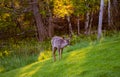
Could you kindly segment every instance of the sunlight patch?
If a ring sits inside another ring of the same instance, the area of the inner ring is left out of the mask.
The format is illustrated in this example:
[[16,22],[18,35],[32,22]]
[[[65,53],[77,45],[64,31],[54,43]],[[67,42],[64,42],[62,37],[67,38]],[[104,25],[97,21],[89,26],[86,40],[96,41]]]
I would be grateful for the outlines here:
[[51,51],[43,51],[45,52],[40,52],[39,56],[38,57],[38,61],[43,61],[49,59],[52,55],[51,56]]
[[24,69],[25,68],[21,69],[21,73],[19,73],[17,77],[32,77],[32,75],[33,75],[39,70],[41,66],[36,67],[32,66],[30,67],[28,69],[28,67]]
[[5,69],[2,67],[0,67],[0,72],[3,72]]
[[86,58],[86,54],[94,47],[91,46],[86,48],[79,50],[81,49],[77,50],[76,50],[69,54],[68,58],[66,59],[71,62],[72,61],[74,61],[74,59],[77,60],[84,60]]

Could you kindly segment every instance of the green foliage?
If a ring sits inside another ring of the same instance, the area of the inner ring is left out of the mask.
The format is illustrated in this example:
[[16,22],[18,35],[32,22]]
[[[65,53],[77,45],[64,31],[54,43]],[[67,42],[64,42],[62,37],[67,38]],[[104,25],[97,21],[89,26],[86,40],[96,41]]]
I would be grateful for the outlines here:
[[74,13],[76,16],[83,15],[84,15],[84,14],[87,10],[87,8],[85,2],[86,1],[81,0],[77,1],[79,0],[71,0],[73,1],[74,9]]
[[61,77],[65,76],[70,77],[119,77],[120,75],[119,70],[120,72],[120,60],[119,56],[120,56],[119,50],[120,42],[120,36],[118,35],[116,35],[112,37],[108,37],[102,40],[102,42],[100,42],[96,41],[91,43],[92,42],[87,43],[87,46],[85,46],[81,48],[76,48],[76,46],[78,46],[80,44],[81,47],[82,45],[83,44],[79,43],[77,45],[73,45],[74,50],[73,50],[69,53],[64,53],[63,56],[62,60],[54,62],[50,59],[42,62],[36,62],[19,69],[14,70],[1,74],[1,77],[8,77],[8,74],[11,77],[22,77],[26,76],[35,77],[54,77],[58,76]]
[[[39,55],[41,51],[45,51],[46,49],[49,50],[50,48],[50,43],[48,41],[41,43],[40,43],[36,41],[31,39],[31,41],[29,38],[29,41],[20,41],[16,43],[18,44],[14,44],[12,41],[8,43],[10,44],[8,45],[4,45],[4,46],[0,51],[0,70],[1,68],[0,72],[4,72],[14,69],[24,66],[37,61],[40,60],[42,60],[40,57],[44,57],[40,55]],[[48,55],[47,53],[46,55]],[[39,59],[37,58],[39,57]],[[30,41],[32,42],[29,42]]]
[[79,43],[84,41],[85,43],[85,41],[89,42],[97,40],[96,39],[96,34],[89,35],[88,34],[86,38],[86,35],[80,34],[82,35],[77,36],[79,35],[73,35],[71,39],[71,44],[74,44]]
[[99,1],[95,0],[78,0],[80,1],[76,0],[72,0],[73,4],[74,10],[73,14],[76,16],[84,15],[87,11],[91,12],[89,11],[94,11],[98,10],[99,6]]
[[[0,36],[1,34],[0,39],[5,39],[14,38],[15,40],[19,38],[20,38],[20,39],[24,37],[29,37],[29,35],[32,36],[30,35],[34,36],[35,35],[35,30],[33,22],[32,24],[33,20],[32,16],[30,12],[26,13],[23,13],[23,11],[25,8],[24,4],[18,0],[10,0],[12,1],[8,0],[2,0],[0,3]],[[26,3],[26,0],[24,0],[24,3]],[[29,34],[26,32],[29,31]],[[33,32],[34,32],[34,33],[30,33]],[[16,38],[17,36],[18,38]]]

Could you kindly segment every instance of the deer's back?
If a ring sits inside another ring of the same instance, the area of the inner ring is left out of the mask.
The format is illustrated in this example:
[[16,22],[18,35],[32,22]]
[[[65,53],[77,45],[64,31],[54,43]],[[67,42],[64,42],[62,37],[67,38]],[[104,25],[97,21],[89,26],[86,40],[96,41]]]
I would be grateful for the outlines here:
[[61,47],[61,46],[64,41],[64,39],[62,37],[56,36],[54,37],[53,37],[51,41],[52,47],[58,47],[56,48],[60,47]]

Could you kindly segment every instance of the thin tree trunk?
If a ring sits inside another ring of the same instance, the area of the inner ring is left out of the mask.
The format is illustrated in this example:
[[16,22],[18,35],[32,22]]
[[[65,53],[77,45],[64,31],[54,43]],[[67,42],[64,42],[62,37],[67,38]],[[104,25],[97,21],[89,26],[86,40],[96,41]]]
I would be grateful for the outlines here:
[[91,15],[89,27],[88,34],[91,34],[91,29],[93,18],[93,12],[92,10]]
[[80,34],[80,19],[78,15],[77,22],[78,32],[77,32],[79,36]]
[[43,41],[47,36],[47,34],[44,26],[43,25],[42,19],[40,14],[39,14],[38,1],[36,0],[32,0],[32,5],[33,13],[36,23],[38,35],[38,39],[39,41]]
[[108,0],[108,26],[111,27],[111,2],[112,1]]
[[97,38],[100,39],[102,35],[102,22],[103,16],[104,4],[104,0],[101,0],[100,7],[99,16],[98,29],[98,34]]
[[118,5],[118,0],[111,0],[111,24],[112,26],[111,27],[114,31],[115,33],[117,29],[116,25],[117,25],[116,21],[119,21],[118,17],[119,18]]
[[85,32],[83,33],[88,34],[89,21],[90,18],[89,17],[90,13],[88,12],[87,11],[86,15],[85,28]]
[[54,35],[54,26],[52,22],[53,21],[52,12],[50,6],[50,1],[48,0],[46,0],[47,4],[48,7],[47,7],[49,15],[48,24],[48,34],[50,38]]
[[70,38],[73,34],[72,26],[70,20],[70,16],[67,16],[68,24],[69,22],[69,26]]
[[114,30],[113,20],[111,8],[111,0],[108,0],[108,23],[109,29],[110,29]]
[[113,0],[113,5],[116,13],[118,14],[118,1],[117,0]]
[[49,33],[49,37],[52,37],[54,34],[54,27],[52,23],[52,19],[53,21],[51,11],[49,8],[49,30],[48,28],[49,32],[48,35]]

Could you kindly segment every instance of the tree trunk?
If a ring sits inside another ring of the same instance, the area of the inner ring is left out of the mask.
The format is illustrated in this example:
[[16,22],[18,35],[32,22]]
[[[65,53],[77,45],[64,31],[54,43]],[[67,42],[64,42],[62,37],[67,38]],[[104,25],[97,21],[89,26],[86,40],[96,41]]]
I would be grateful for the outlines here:
[[108,0],[108,24],[109,28],[107,29],[109,29],[112,30],[110,29],[114,30],[113,20],[112,13],[113,15],[111,8],[111,0]]
[[108,26],[111,27],[111,2],[112,1],[108,0]]
[[87,11],[86,16],[85,26],[85,30],[84,34],[88,34],[89,21],[90,18],[89,17],[90,13],[88,12]]
[[93,12],[92,10],[91,14],[89,26],[88,34],[90,35],[91,33],[91,29],[93,18]]
[[98,29],[98,34],[97,38],[100,39],[102,35],[102,22],[103,16],[104,4],[104,0],[101,0],[100,7],[99,16]]
[[73,34],[72,26],[70,20],[70,16],[67,16],[67,20],[69,24],[69,28],[70,36],[70,38]]
[[54,26],[52,22],[53,21],[52,12],[50,6],[50,1],[48,0],[46,0],[48,12],[49,17],[48,20],[48,36],[51,38],[54,34]]
[[54,27],[52,22],[53,18],[52,17],[51,10],[49,8],[49,30],[48,28],[49,32],[48,35],[49,33],[49,37],[52,37],[54,34]]
[[113,0],[113,5],[116,13],[118,14],[118,1],[117,0]]
[[119,21],[119,17],[118,6],[118,0],[111,0],[111,26],[112,24],[111,28],[115,31],[114,32],[118,29],[117,28],[116,26],[119,24],[115,22]]
[[46,38],[47,38],[47,34],[44,26],[43,25],[42,19],[40,14],[39,14],[38,1],[36,0],[32,0],[32,5],[33,13],[36,23],[38,36],[38,40],[41,42],[42,41]]
[[78,15],[77,22],[78,32],[77,32],[79,36],[80,34],[80,19]]

